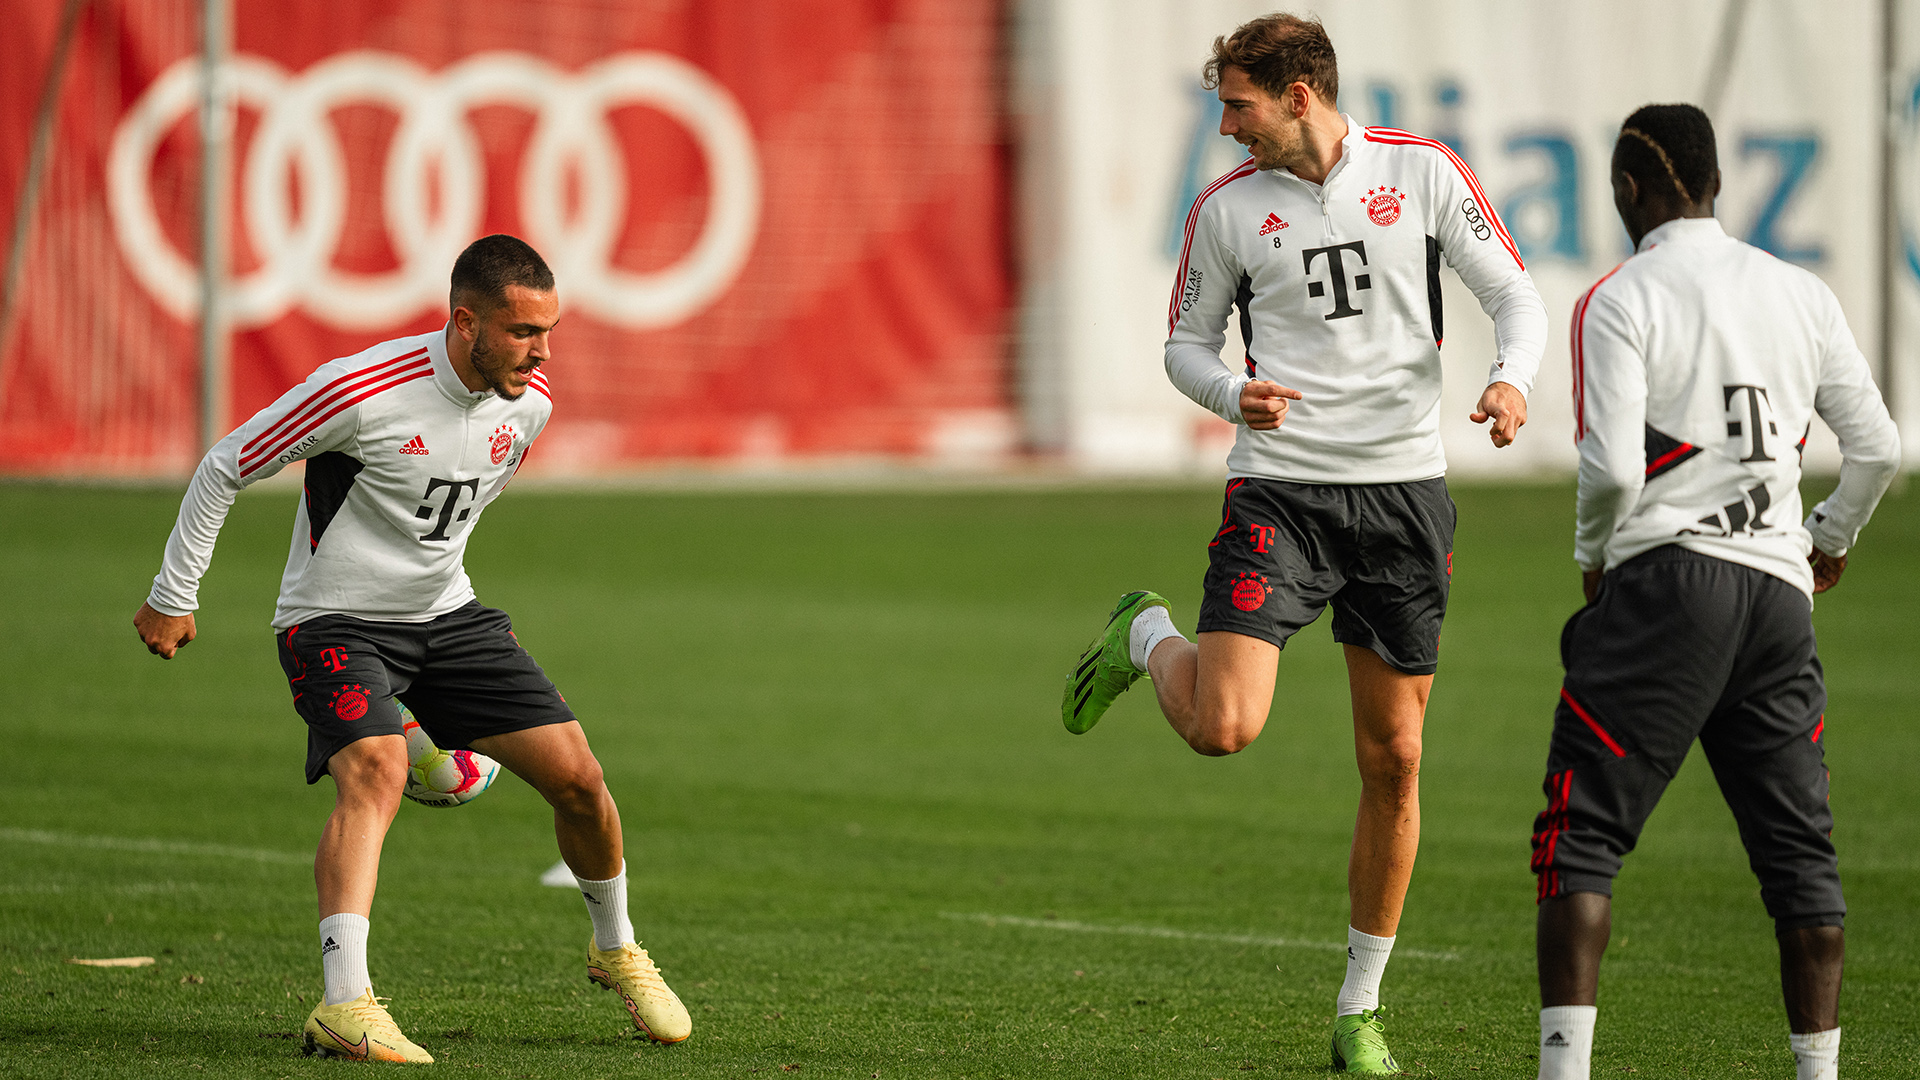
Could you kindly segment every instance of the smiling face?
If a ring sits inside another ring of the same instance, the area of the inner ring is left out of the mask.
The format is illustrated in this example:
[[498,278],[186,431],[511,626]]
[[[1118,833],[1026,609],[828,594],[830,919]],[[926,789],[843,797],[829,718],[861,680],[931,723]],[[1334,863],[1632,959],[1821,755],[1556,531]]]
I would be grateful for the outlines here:
[[1302,130],[1305,108],[1294,107],[1299,96],[1310,93],[1304,83],[1293,83],[1281,97],[1275,97],[1253,83],[1245,71],[1235,66],[1226,66],[1221,69],[1217,95],[1223,106],[1219,132],[1246,146],[1260,169],[1274,169],[1294,165],[1303,155],[1304,141]]
[[466,304],[456,308],[453,314],[455,330],[468,346],[465,366],[453,356],[454,367],[469,390],[490,390],[503,400],[517,400],[525,393],[534,372],[551,357],[547,340],[560,315],[556,291],[536,290],[518,284],[506,286],[504,299],[477,312]]

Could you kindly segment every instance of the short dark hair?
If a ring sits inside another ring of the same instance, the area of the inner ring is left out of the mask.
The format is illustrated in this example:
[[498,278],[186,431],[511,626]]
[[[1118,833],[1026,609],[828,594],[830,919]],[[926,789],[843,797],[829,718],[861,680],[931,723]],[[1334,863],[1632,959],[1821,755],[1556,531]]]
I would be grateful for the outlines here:
[[518,238],[507,234],[493,234],[474,241],[457,258],[451,273],[450,307],[466,306],[477,311],[492,308],[504,303],[508,285],[519,285],[535,291],[552,291],[556,282],[547,263],[531,246]]
[[1295,82],[1303,82],[1331,105],[1338,99],[1337,61],[1331,41],[1318,18],[1303,18],[1287,13],[1275,13],[1245,23],[1228,36],[1215,38],[1211,55],[1203,67],[1203,86],[1212,90],[1220,85],[1224,68],[1231,66],[1245,71],[1252,83],[1276,98]]
[[1690,104],[1645,105],[1630,115],[1623,125],[1614,150],[1613,165],[1633,177],[1643,191],[1673,191],[1696,203],[1707,198],[1718,166],[1715,135],[1709,117],[1699,108]]

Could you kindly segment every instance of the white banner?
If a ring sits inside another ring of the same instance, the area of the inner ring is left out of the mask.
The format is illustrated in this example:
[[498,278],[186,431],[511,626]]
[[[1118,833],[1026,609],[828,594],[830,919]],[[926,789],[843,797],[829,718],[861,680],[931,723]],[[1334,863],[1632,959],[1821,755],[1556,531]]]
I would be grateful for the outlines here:
[[[1500,452],[1467,419],[1494,351],[1490,319],[1448,271],[1443,432],[1453,475],[1566,474],[1574,465],[1566,325],[1577,297],[1629,253],[1611,198],[1608,163],[1620,122],[1640,104],[1685,101],[1708,107],[1716,126],[1724,187],[1716,214],[1730,233],[1817,273],[1835,289],[1866,355],[1879,361],[1880,69],[1879,5],[1859,2],[1812,6],[1760,0],[1740,5],[1643,1],[1538,4],[1520,0],[1330,0],[1304,12],[1322,16],[1340,58],[1340,108],[1362,124],[1400,127],[1450,143],[1473,167],[1520,246],[1549,309],[1553,328],[1521,441]],[[1028,0],[1019,11],[1015,113],[1023,127],[1021,185],[1027,301],[1022,345],[1030,430],[1085,470],[1147,473],[1221,470],[1231,430],[1174,391],[1163,374],[1164,313],[1183,221],[1194,195],[1245,155],[1217,131],[1219,103],[1198,81],[1212,39],[1270,8],[1236,0]],[[1920,328],[1920,173],[1906,173],[1909,266],[1902,266],[1903,325]],[[1813,471],[1838,464],[1833,437],[1817,424],[1806,458]],[[1905,85],[1909,133],[1920,130],[1920,86]],[[1892,381],[1913,387],[1914,349],[1905,349]],[[1238,334],[1229,332],[1229,360],[1238,362]],[[1716,104],[1705,100],[1711,81],[1723,87]]]
[[1894,221],[1891,322],[1894,347],[1882,386],[1891,390],[1891,405],[1901,429],[1903,450],[1909,470],[1920,466],[1920,11],[1909,4],[1894,17],[1893,76],[1890,89],[1889,116],[1894,152]]

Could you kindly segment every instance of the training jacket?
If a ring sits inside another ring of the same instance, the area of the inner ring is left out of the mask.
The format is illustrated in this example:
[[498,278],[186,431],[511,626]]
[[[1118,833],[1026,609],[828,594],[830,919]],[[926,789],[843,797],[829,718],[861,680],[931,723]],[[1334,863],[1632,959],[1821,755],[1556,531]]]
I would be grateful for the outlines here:
[[[1240,427],[1228,461],[1229,474],[1313,483],[1360,484],[1420,481],[1445,474],[1440,432],[1442,312],[1440,270],[1442,260],[1454,268],[1495,322],[1498,351],[1487,382],[1505,381],[1526,394],[1537,372],[1547,333],[1546,310],[1512,241],[1467,165],[1444,144],[1388,128],[1364,129],[1347,117],[1340,159],[1320,186],[1282,169],[1262,171],[1249,159],[1205,190],[1191,209],[1170,308],[1165,364],[1172,383],[1199,404]],[[1237,398],[1249,378],[1270,380],[1303,392],[1276,431],[1246,428]],[[1248,355],[1245,373],[1228,370],[1219,356],[1234,306]]]
[[[1575,559],[1583,569],[1609,569],[1654,547],[1672,544],[1771,573],[1812,595],[1813,579],[1807,560],[1812,544],[1833,557],[1847,553],[1900,465],[1899,436],[1832,292],[1817,276],[1726,235],[1716,219],[1676,219],[1648,232],[1631,258],[1604,277],[1576,305],[1571,328],[1575,420],[1580,459]],[[1802,454],[1815,412],[1838,435],[1843,459],[1838,486],[1802,523],[1799,490]]]
[[443,330],[381,343],[359,354],[329,362],[214,446],[202,460],[187,491],[148,602],[156,611],[177,616],[192,612],[221,526],[238,492],[299,460],[307,461],[304,491],[296,509],[291,546],[272,625],[278,630],[330,613],[377,621],[424,622],[463,606],[476,597],[463,565],[464,549],[484,509],[507,485],[551,413],[551,396],[542,371],[516,402],[467,389],[449,364]]

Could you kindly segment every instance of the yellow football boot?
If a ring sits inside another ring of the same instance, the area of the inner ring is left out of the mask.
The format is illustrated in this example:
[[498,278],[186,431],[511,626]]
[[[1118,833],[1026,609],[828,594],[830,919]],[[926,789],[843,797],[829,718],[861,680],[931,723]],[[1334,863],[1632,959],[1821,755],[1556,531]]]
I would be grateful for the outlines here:
[[588,977],[590,981],[620,993],[635,1025],[642,1033],[657,1042],[671,1044],[683,1041],[692,1034],[691,1017],[678,997],[669,987],[645,950],[636,943],[627,944],[613,950],[600,950],[590,938],[588,956]]
[[433,1063],[432,1055],[403,1035],[382,1003],[391,999],[374,997],[370,987],[358,998],[337,1005],[318,1005],[304,1024],[304,1051],[309,1054],[363,1061],[381,1061],[415,1063]]

